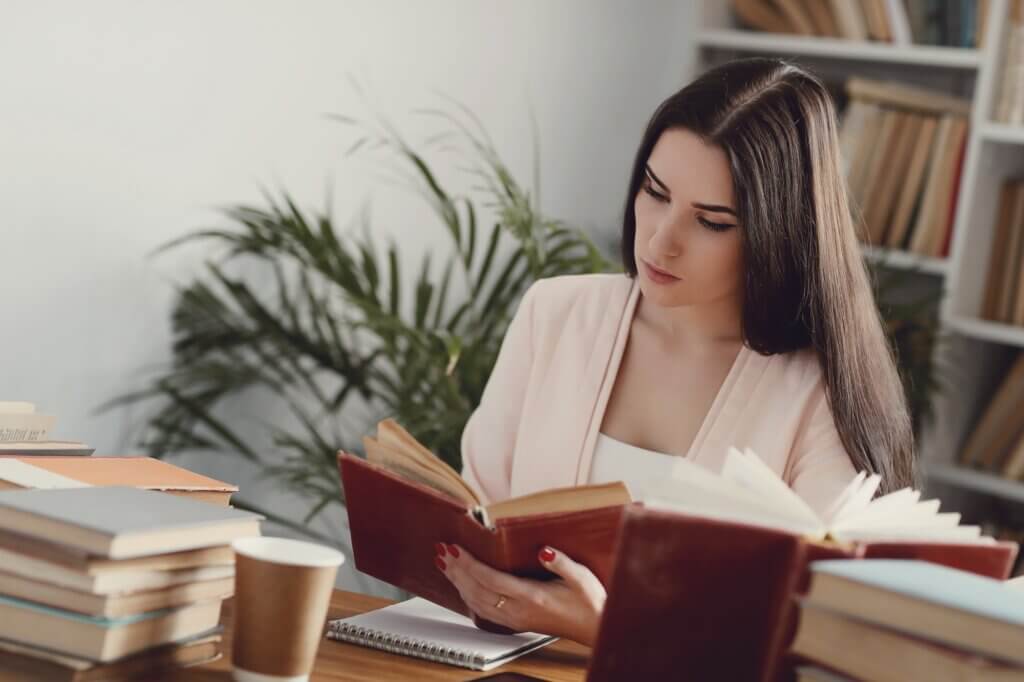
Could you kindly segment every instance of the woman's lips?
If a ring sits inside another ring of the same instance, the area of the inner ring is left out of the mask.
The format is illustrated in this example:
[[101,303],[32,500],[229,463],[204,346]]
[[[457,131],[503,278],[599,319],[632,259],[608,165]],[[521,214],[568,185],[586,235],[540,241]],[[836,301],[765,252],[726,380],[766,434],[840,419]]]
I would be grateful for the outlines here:
[[642,261],[648,278],[659,284],[670,284],[680,281],[681,278],[677,277],[657,268],[646,261]]

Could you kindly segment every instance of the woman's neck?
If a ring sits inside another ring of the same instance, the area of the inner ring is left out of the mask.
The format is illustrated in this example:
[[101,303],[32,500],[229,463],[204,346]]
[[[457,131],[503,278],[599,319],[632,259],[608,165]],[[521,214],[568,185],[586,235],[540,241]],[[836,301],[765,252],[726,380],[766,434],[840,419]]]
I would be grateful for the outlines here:
[[695,350],[707,350],[720,349],[724,346],[735,347],[742,342],[741,306],[738,301],[729,299],[700,304],[667,307],[652,302],[641,294],[638,303],[635,318],[656,334],[667,347],[685,347]]

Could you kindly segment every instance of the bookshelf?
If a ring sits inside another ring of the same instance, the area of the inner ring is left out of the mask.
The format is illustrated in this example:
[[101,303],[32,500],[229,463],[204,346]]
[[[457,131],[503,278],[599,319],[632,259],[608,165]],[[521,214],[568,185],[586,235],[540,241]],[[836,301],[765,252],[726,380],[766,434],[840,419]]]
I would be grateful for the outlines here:
[[728,59],[759,55],[783,57],[810,68],[837,91],[849,76],[899,81],[971,100],[970,121],[948,259],[927,258],[900,251],[865,246],[865,257],[871,262],[913,273],[926,286],[941,287],[940,324],[949,342],[939,348],[937,359],[948,385],[936,399],[935,418],[920,438],[921,462],[927,488],[941,487],[943,500],[966,510],[994,501],[1015,505],[1024,513],[1024,483],[957,465],[958,452],[1002,376],[1013,352],[1024,348],[1024,328],[985,320],[980,317],[1002,179],[1015,174],[1024,175],[1024,128],[992,121],[1011,9],[1009,0],[989,0],[981,49],[916,45],[908,46],[840,39],[756,32],[738,25],[728,0],[704,0],[694,19],[696,23],[694,75]]
[[916,65],[930,69],[951,69],[973,71],[978,68],[981,60],[981,51],[974,49],[930,46],[900,46],[854,41],[845,39],[765,34],[743,29],[710,29],[697,36],[696,40],[699,47],[735,50],[739,52],[767,55],[783,56],[787,55],[841,59],[853,62],[867,61],[891,64]]

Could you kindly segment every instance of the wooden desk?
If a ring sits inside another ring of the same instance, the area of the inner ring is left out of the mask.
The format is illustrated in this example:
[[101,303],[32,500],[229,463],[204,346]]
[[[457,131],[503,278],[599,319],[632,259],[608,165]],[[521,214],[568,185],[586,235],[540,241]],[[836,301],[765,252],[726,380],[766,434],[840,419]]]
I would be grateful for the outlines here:
[[[414,679],[419,682],[470,680],[497,672],[518,672],[554,682],[584,681],[589,649],[573,642],[559,641],[507,664],[491,672],[479,672],[380,651],[324,638],[319,648],[311,682],[346,681],[369,682],[382,682]],[[214,663],[174,672],[162,679],[172,682],[223,682],[231,679],[230,664],[232,622],[230,601],[225,604],[225,634],[222,647],[223,657]],[[327,618],[346,617],[388,605],[391,601],[345,591],[334,590]]]

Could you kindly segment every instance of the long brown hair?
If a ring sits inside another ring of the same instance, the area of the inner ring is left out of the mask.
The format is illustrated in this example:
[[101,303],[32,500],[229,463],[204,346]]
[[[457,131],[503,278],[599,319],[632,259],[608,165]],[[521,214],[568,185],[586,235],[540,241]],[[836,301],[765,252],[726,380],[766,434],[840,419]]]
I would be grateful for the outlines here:
[[826,390],[838,433],[856,469],[881,474],[883,493],[916,483],[913,433],[905,396],[858,245],[841,162],[835,109],[831,96],[818,77],[781,59],[750,58],[731,61],[708,71],[663,102],[651,117],[634,162],[624,214],[622,237],[622,263],[631,277],[637,274],[634,252],[635,218],[633,204],[644,176],[644,167],[659,136],[669,128],[684,128],[724,150],[730,162],[746,264],[742,324],[745,345],[764,355],[813,347],[823,368]]

